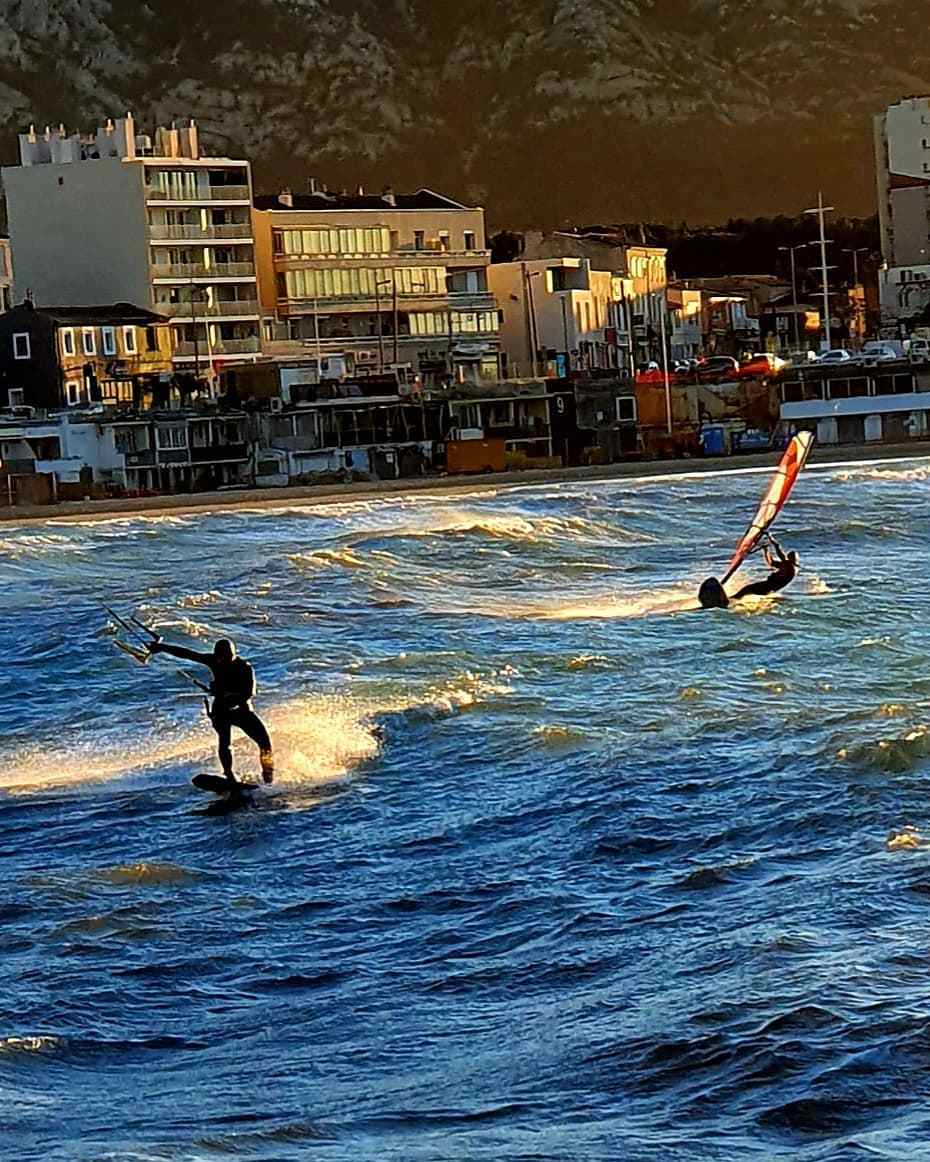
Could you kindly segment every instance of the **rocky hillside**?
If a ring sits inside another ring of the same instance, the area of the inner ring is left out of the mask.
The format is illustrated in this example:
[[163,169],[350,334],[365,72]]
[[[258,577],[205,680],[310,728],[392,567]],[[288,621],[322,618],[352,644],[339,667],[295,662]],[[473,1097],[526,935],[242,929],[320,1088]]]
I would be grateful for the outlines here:
[[194,114],[212,146],[254,158],[261,188],[317,175],[333,185],[425,184],[486,204],[496,226],[642,218],[693,221],[800,208],[820,186],[847,213],[868,213],[874,201],[870,114],[906,94],[930,91],[930,28],[923,5],[910,0],[601,0],[460,0],[453,5],[430,0],[20,0],[6,0],[0,11],[0,156],[13,160],[16,130],[31,121],[81,127],[130,107],[142,124]]

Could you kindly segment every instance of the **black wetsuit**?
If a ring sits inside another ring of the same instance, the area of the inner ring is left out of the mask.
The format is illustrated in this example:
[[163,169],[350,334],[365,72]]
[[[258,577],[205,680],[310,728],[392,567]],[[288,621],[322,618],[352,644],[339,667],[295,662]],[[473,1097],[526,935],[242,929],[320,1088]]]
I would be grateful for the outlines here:
[[796,577],[797,567],[793,562],[783,555],[779,549],[780,558],[773,568],[771,573],[763,580],[745,585],[730,600],[737,600],[750,595],[766,596],[779,591],[785,587]]
[[160,650],[176,657],[206,666],[211,670],[213,680],[210,686],[213,701],[209,717],[218,736],[218,753],[224,774],[233,779],[233,758],[231,748],[231,729],[237,727],[258,745],[263,757],[271,752],[272,746],[266,727],[250,705],[254,692],[254,673],[250,664],[238,655],[227,663],[219,661],[213,653],[203,653],[161,643]]

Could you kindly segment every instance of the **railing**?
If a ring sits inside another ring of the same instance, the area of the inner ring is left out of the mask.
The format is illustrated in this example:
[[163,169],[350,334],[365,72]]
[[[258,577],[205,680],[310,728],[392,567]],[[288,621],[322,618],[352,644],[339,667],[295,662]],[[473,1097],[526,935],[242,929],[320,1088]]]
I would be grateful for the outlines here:
[[173,353],[176,357],[197,356],[206,361],[213,355],[249,353],[257,352],[261,349],[258,337],[253,338],[229,340],[218,340],[208,345],[205,336],[203,341],[196,344],[189,341],[184,341],[176,345]]
[[158,279],[218,278],[225,277],[255,277],[255,268],[253,262],[242,262],[238,263],[216,263],[209,266],[202,263],[168,264],[155,263],[152,267],[152,278]]
[[146,187],[146,196],[149,201],[184,202],[221,201],[249,201],[249,191],[248,186],[216,186],[200,186],[193,191],[183,192],[175,190],[168,190],[152,186]]
[[323,446],[320,437],[314,434],[304,434],[288,436],[270,436],[269,441],[271,446],[280,450],[301,452],[318,450]]
[[182,318],[194,320],[210,317],[227,316],[257,317],[259,313],[259,303],[255,300],[223,300],[215,303],[195,302],[186,301],[173,303],[156,303],[156,310],[161,314],[174,318]]
[[154,241],[220,239],[252,239],[251,223],[247,220],[240,223],[201,226],[197,225],[167,225],[153,224],[150,228],[150,237]]
[[143,449],[145,450],[129,451],[124,453],[125,467],[143,467],[155,465],[155,452],[151,449]]
[[213,463],[248,460],[249,454],[248,446],[244,443],[234,443],[232,444],[219,444],[203,446],[192,446],[189,450],[191,463]]

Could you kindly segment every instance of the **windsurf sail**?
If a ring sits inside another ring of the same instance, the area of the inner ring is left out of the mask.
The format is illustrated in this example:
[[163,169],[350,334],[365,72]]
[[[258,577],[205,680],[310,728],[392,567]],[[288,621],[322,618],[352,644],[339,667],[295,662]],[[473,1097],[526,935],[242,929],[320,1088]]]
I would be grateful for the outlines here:
[[785,452],[759,508],[746,532],[738,544],[722,582],[726,582],[736,571],[748,555],[754,550],[765,535],[787,501],[800,473],[804,468],[814,440],[812,432],[802,432],[794,436]]

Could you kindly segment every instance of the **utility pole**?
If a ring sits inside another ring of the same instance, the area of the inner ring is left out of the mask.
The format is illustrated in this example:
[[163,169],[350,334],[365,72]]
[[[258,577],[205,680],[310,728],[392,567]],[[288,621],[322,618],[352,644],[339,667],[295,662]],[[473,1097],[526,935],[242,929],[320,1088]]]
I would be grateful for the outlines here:
[[824,206],[822,192],[818,192],[818,207],[805,210],[804,213],[817,215],[819,224],[819,240],[821,255],[822,286],[824,310],[824,351],[831,349],[830,311],[829,300],[828,269],[826,258],[826,250],[827,240],[825,236],[825,214],[835,208],[831,206]]

